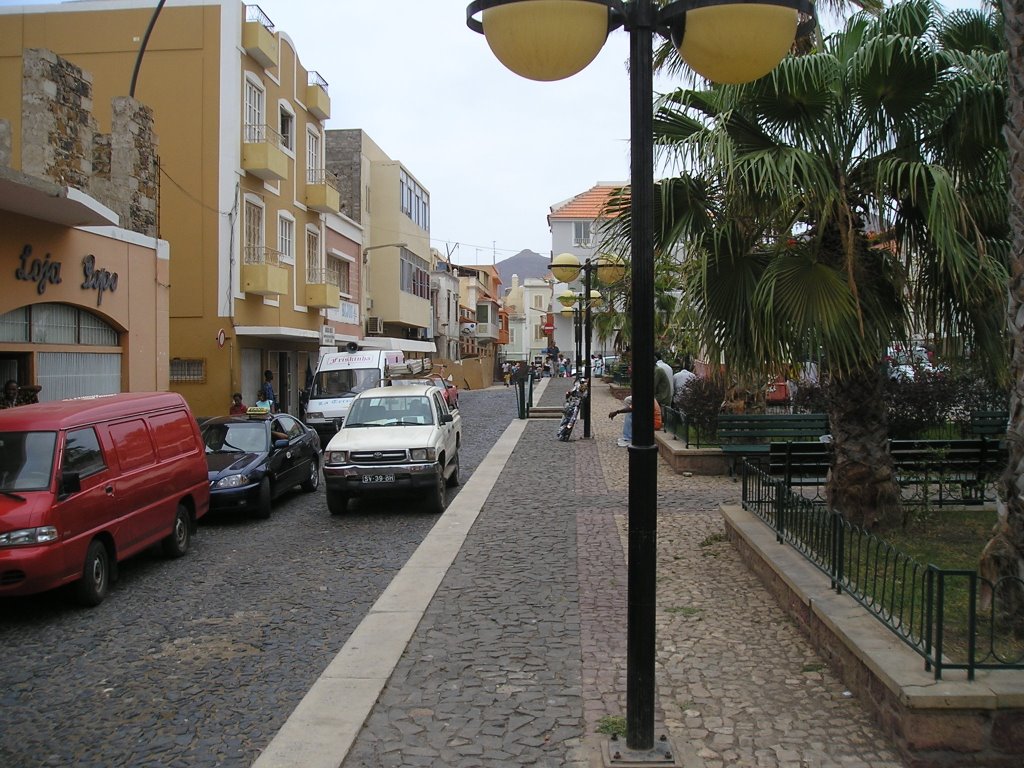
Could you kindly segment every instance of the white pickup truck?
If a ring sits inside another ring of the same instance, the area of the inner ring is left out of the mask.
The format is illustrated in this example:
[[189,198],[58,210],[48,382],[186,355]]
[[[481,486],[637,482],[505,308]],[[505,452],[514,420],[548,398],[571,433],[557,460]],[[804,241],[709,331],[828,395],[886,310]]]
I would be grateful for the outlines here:
[[461,416],[458,411],[450,411],[440,390],[433,385],[408,385],[400,387],[381,387],[362,392],[353,400],[345,422],[326,447],[323,467],[329,512],[335,515],[345,512],[350,498],[426,493],[428,508],[441,513],[446,505],[446,488],[459,484],[459,452],[461,445]]

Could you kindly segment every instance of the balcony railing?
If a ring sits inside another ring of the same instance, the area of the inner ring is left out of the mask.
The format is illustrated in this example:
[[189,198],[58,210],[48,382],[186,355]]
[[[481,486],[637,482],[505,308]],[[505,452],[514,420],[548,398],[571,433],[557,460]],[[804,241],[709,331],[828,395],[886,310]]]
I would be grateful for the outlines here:
[[284,140],[282,134],[267,124],[246,124],[244,128],[244,139],[245,143],[268,143],[278,148],[284,147]]
[[255,22],[260,24],[269,31],[273,32],[275,27],[273,23],[258,5],[245,5],[246,15],[246,22]]
[[321,88],[325,93],[328,89],[328,83],[316,70],[310,70],[308,73],[308,77],[307,84],[310,86],[315,86]]
[[281,252],[266,246],[245,245],[244,250],[244,263],[248,265],[258,265],[279,266]]
[[337,177],[331,172],[325,169],[309,169],[307,172],[307,184],[312,185],[326,185],[335,190],[339,189]]
[[325,284],[339,287],[340,282],[338,270],[327,267],[313,266],[315,267],[307,267],[306,274],[306,282],[309,284]]

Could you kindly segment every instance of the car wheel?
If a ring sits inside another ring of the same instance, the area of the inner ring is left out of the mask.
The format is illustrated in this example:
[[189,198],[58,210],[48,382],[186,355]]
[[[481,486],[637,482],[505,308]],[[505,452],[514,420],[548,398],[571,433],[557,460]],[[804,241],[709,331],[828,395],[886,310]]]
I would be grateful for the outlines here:
[[92,607],[100,604],[108,593],[111,573],[110,562],[110,554],[102,542],[94,539],[90,544],[86,555],[81,579],[75,584],[75,596],[78,603],[84,606]]
[[455,487],[459,485],[460,480],[459,476],[460,468],[459,454],[457,450],[454,459],[450,466],[451,472],[447,479],[446,483],[448,487]]
[[162,540],[162,549],[165,555],[172,558],[177,558],[185,555],[189,548],[191,537],[191,521],[188,509],[183,504],[179,504],[177,510],[172,531],[169,535]]
[[256,508],[253,515],[260,519],[268,519],[271,515],[272,492],[270,479],[265,476],[261,481],[258,493]]
[[438,471],[437,478],[435,484],[428,501],[428,509],[435,513],[443,513],[446,503],[446,483],[443,471]]
[[312,457],[311,462],[310,475],[308,479],[303,482],[301,486],[303,491],[308,492],[313,492],[318,489],[320,481],[320,472],[319,463],[316,457]]
[[328,508],[331,515],[339,515],[344,514],[347,510],[348,502],[348,498],[343,492],[328,490],[326,495]]

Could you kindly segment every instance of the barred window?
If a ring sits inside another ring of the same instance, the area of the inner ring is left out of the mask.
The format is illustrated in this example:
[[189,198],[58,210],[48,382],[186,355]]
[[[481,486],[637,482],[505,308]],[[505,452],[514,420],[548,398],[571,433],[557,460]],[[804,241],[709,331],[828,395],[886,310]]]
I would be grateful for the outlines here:
[[170,367],[169,374],[170,382],[185,383],[206,383],[206,363],[205,359],[172,358],[170,362]]

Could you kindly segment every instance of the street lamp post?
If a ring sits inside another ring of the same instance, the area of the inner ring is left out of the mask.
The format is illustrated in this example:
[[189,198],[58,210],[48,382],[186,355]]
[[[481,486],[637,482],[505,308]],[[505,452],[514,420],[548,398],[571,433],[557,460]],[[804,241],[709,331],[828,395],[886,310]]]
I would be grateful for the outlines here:
[[790,49],[796,37],[800,12],[813,13],[810,0],[681,0],[662,6],[653,0],[474,0],[467,8],[467,26],[483,35],[495,56],[510,70],[529,79],[548,81],[563,79],[583,70],[596,56],[610,31],[622,26],[629,34],[630,125],[631,141],[630,195],[633,439],[629,448],[627,634],[627,712],[626,745],[637,762],[656,760],[663,765],[667,755],[656,754],[654,738],[657,450],[654,438],[654,225],[653,98],[653,38],[656,33],[671,38],[683,60],[702,77],[721,83],[746,83],[768,74]]

